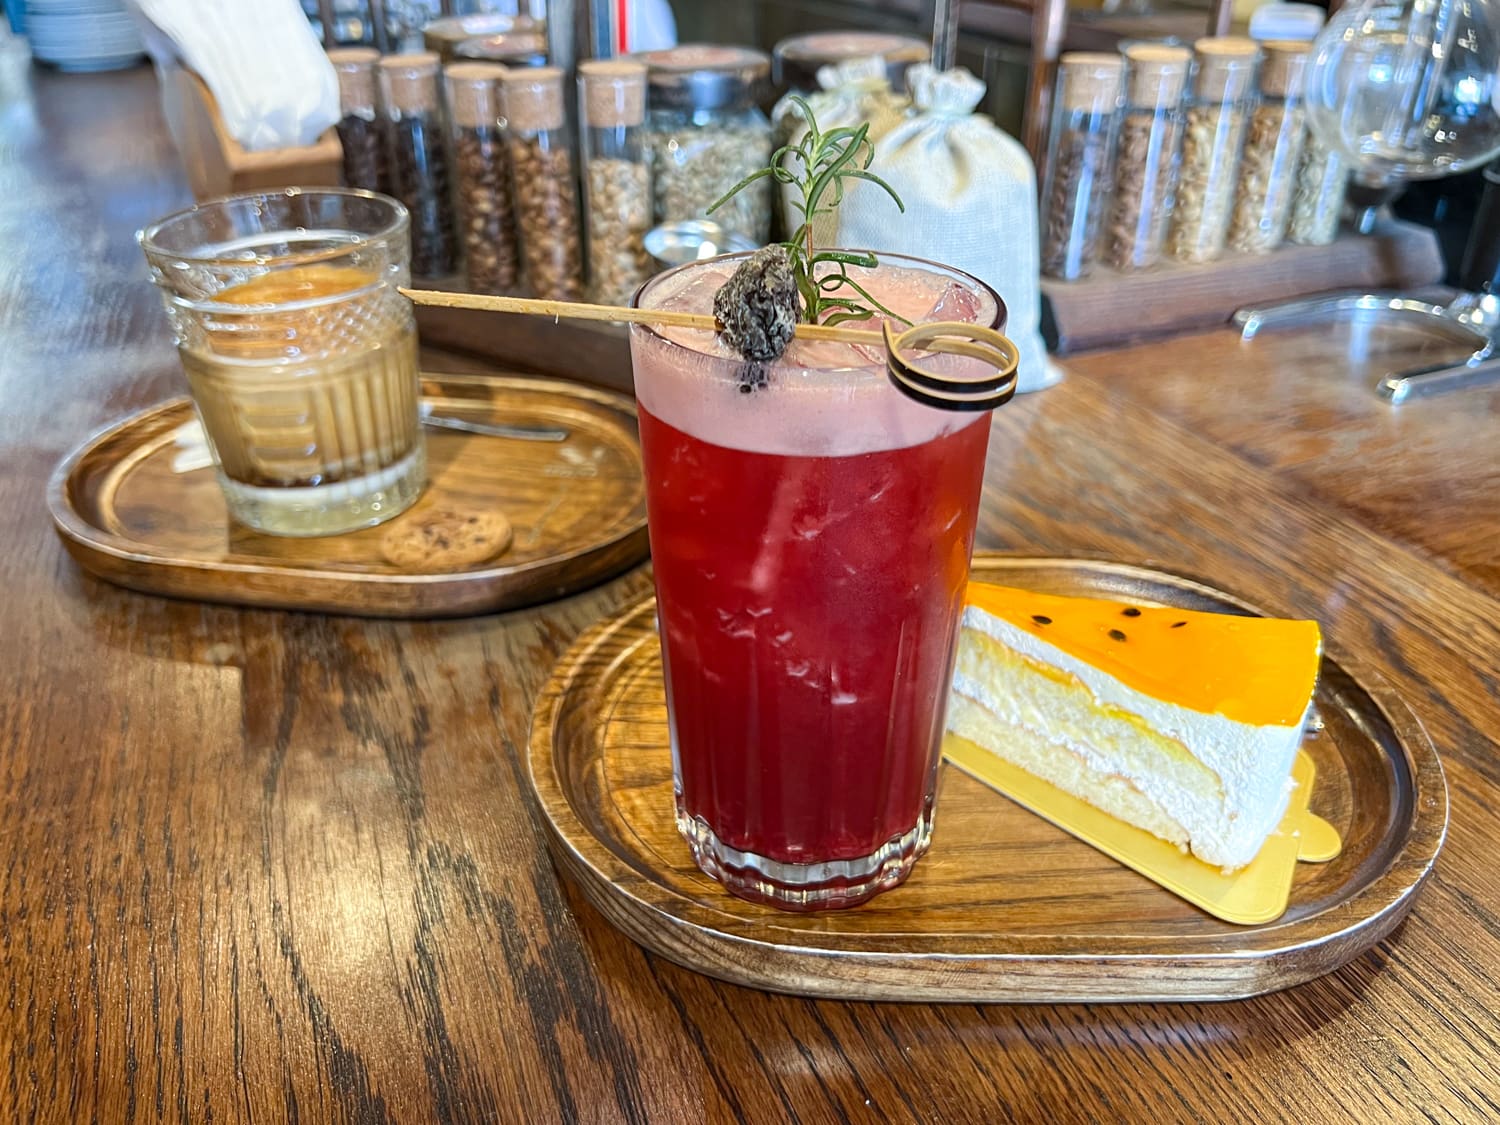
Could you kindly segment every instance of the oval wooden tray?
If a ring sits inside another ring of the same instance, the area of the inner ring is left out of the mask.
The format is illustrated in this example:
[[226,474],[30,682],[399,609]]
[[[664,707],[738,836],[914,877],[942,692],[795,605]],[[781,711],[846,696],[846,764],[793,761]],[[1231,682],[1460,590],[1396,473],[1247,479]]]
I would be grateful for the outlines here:
[[[426,428],[430,484],[414,507],[380,527],[322,538],[300,539],[261,535],[230,520],[212,468],[175,468],[178,429],[195,418],[189,399],[175,399],[128,418],[91,438],[58,466],[49,485],[48,502],[57,531],[82,567],[105,580],[144,592],[218,602],[375,616],[446,616],[493,612],[556,598],[602,581],[640,562],[648,553],[643,485],[634,403],[624,396],[558,380],[483,376],[423,375],[423,399],[435,414],[462,421],[562,428],[570,435],[562,442],[527,441]],[[514,537],[505,552],[479,563],[438,560],[417,574],[388,562],[382,550],[393,536],[442,514],[498,512],[509,519]]]
[[[1316,703],[1325,728],[1305,744],[1319,770],[1311,807],[1340,829],[1345,852],[1330,864],[1300,864],[1287,913],[1273,923],[1244,928],[1215,920],[946,764],[942,770],[934,844],[906,884],[857,909],[808,915],[788,914],[733,898],[696,869],[674,825],[670,759],[654,601],[647,599],[589,630],[560,661],[537,706],[529,747],[530,769],[556,863],[611,922],[642,945],[684,966],[736,983],[793,994],[852,999],[972,1002],[1210,1000],[1244,997],[1297,984],[1343,965],[1392,930],[1407,912],[1441,848],[1447,823],[1447,793],[1441,766],[1420,724],[1392,691],[1342,657],[1325,657]],[[1145,568],[1096,561],[980,556],[974,561],[974,577],[1061,594],[1103,596],[1214,611],[1255,612],[1245,603],[1197,582]]]

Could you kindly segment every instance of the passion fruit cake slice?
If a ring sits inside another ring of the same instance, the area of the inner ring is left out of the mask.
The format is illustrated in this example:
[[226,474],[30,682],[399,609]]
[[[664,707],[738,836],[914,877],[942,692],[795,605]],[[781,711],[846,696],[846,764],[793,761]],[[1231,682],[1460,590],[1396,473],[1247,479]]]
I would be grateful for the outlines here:
[[1109,814],[1153,833],[1209,863],[1232,871],[1251,862],[1282,817],[1317,678],[1322,645],[1318,623],[1187,611],[1092,599],[1062,597],[992,585],[970,583],[947,722],[950,730]]

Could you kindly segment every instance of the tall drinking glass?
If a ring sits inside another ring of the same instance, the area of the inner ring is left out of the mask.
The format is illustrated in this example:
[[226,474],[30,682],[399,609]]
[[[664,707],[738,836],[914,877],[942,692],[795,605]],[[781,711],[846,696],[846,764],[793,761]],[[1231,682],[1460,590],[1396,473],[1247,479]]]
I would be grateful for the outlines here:
[[[949,678],[971,554],[989,429],[989,415],[936,410],[907,399],[886,378],[884,350],[797,340],[768,371],[750,369],[707,332],[633,325],[631,337],[671,735],[678,824],[701,868],[739,896],[794,910],[851,906],[901,882],[929,844]],[[962,321],[1002,330],[1004,309],[994,292],[967,274],[917,260],[884,254],[876,271],[850,270],[885,306],[912,321]],[[677,268],[648,283],[636,299],[641,307],[709,312],[714,293],[744,256],[732,255]],[[949,366],[974,362],[945,356]]]
[[161,220],[139,235],[154,280],[162,293],[181,359],[232,516],[260,532],[300,536],[327,535],[381,523],[413,504],[425,486],[425,454],[419,420],[419,389],[414,312],[396,287],[409,284],[408,212],[393,199],[366,191],[292,188],[211,201]]

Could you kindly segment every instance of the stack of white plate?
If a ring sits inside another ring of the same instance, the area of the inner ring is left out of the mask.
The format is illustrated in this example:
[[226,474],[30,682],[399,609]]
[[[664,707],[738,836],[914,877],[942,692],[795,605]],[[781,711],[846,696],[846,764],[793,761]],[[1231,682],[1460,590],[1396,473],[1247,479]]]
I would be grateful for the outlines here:
[[26,0],[25,26],[34,58],[70,72],[104,71],[131,65],[143,55],[144,47],[135,23],[120,0]]

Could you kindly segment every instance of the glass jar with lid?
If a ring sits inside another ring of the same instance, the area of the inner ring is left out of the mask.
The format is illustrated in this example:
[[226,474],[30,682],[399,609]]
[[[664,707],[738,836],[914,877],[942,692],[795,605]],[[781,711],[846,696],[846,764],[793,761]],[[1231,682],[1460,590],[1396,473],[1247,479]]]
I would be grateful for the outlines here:
[[1334,241],[1338,233],[1349,175],[1349,167],[1341,156],[1315,133],[1308,128],[1297,170],[1286,240],[1299,245],[1326,245]]
[[1110,165],[1118,122],[1123,65],[1117,54],[1070,51],[1060,56],[1042,195],[1043,221],[1041,248],[1042,272],[1067,281],[1085,276],[1097,255],[1100,227],[1110,181]]
[[1168,242],[1168,253],[1178,261],[1197,263],[1212,261],[1222,254],[1234,205],[1240,158],[1247,123],[1255,107],[1255,74],[1260,52],[1253,39],[1235,36],[1201,38],[1194,43],[1195,73],[1186,111],[1180,165]]
[[1134,43],[1123,49],[1126,71],[1126,104],[1122,112],[1113,178],[1112,199],[1104,237],[1104,260],[1122,272],[1155,266],[1161,259],[1172,204],[1183,125],[1182,102],[1192,54],[1184,48],[1154,43]]
[[548,300],[578,301],[582,295],[582,266],[574,167],[566,120],[562,70],[551,67],[505,70],[501,83],[516,220],[520,238],[524,284],[530,295]]
[[602,304],[626,304],[644,281],[655,271],[643,241],[652,224],[652,201],[649,160],[644,143],[646,67],[633,60],[596,60],[579,63],[579,102],[581,115],[586,254],[589,278],[589,299]]
[[519,281],[518,243],[512,201],[509,162],[502,133],[499,83],[506,71],[498,65],[485,63],[453,63],[444,68],[458,212],[469,290],[480,293],[509,295],[517,290]]
[[336,127],[342,149],[343,177],[346,186],[389,194],[391,190],[384,133],[380,122],[378,84],[376,74],[379,52],[370,48],[343,48],[329,51],[328,57],[336,72],[339,87],[341,118]]
[[763,52],[734,46],[686,45],[636,56],[648,66],[648,143],[652,156],[656,221],[667,222],[711,218],[726,229],[764,245],[770,234],[773,182],[767,177],[739,194],[708,217],[708,209],[747,176],[768,165],[773,146],[771,124],[756,102],[769,76],[770,60]]
[[459,270],[459,243],[452,205],[452,188],[446,148],[445,125],[439,81],[440,57],[429,51],[383,57],[379,64],[380,87],[388,137],[387,147],[393,192],[409,210],[412,248],[411,273],[418,278],[443,278]]
[[839,30],[815,32],[788,37],[777,43],[773,51],[772,76],[776,87],[788,93],[807,94],[819,90],[818,70],[848,59],[875,57],[884,61],[891,89],[897,92],[905,91],[905,73],[912,65],[928,61],[931,55],[931,45],[924,39],[881,31]]
[[1296,173],[1305,140],[1306,128],[1302,85],[1310,54],[1310,44],[1300,41],[1268,41],[1262,45],[1265,53],[1260,79],[1261,101],[1250,118],[1241,166],[1239,187],[1228,242],[1234,250],[1261,254],[1277,247],[1285,239],[1296,183]]

